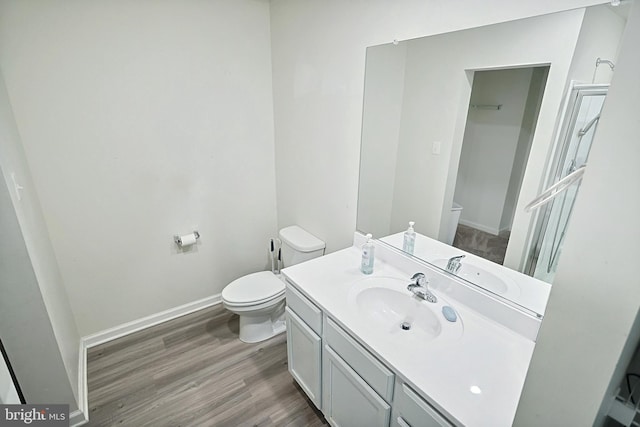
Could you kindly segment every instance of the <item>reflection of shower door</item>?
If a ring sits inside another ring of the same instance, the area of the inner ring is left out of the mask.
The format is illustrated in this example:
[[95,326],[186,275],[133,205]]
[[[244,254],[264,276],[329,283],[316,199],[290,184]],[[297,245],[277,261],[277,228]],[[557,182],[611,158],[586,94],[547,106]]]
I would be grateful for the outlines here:
[[[586,163],[607,91],[609,85],[580,85],[573,87],[570,97],[554,159],[545,187],[549,187],[575,170]],[[551,283],[554,277],[561,251],[562,245],[580,183],[579,181],[557,197],[551,202],[541,208],[538,215],[528,262],[525,269],[526,273],[546,282]]]
[[26,403],[23,395],[21,391],[5,350],[1,338],[0,340],[0,404],[22,404]]

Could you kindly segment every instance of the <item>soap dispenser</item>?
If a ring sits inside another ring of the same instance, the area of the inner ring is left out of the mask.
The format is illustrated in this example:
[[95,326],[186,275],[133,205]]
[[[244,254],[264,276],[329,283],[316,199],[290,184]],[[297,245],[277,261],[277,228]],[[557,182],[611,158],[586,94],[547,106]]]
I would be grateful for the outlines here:
[[404,234],[403,251],[409,254],[413,255],[414,251],[415,244],[416,234],[413,228],[415,222],[411,221],[410,220],[408,230]]
[[361,271],[365,274],[372,274],[373,272],[375,253],[375,247],[372,241],[372,234],[366,234],[367,241],[362,247]]

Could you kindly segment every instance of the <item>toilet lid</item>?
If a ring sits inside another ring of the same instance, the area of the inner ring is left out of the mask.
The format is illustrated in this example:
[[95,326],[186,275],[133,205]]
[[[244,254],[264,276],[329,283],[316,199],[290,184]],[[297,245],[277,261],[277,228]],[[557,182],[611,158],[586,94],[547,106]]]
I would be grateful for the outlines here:
[[281,280],[270,271],[263,271],[244,276],[235,280],[225,287],[222,292],[222,299],[230,303],[239,304],[249,304],[256,303],[271,299],[285,292],[285,283]]

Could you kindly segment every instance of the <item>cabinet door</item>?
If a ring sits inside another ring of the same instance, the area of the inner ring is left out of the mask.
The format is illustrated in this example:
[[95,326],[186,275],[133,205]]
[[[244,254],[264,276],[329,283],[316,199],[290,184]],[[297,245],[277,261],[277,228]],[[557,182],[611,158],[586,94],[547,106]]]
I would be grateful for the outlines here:
[[390,411],[390,406],[351,368],[329,346],[325,346],[323,353],[323,412],[331,425],[341,427],[383,427],[389,425]]
[[392,402],[394,383],[394,373],[380,362],[338,325],[327,317],[324,326],[323,343],[328,346],[374,390],[381,397],[388,403]]
[[321,355],[322,351],[321,342],[321,338],[311,329],[287,306],[286,311],[287,343],[288,370],[310,399],[318,409],[322,409],[321,402]]

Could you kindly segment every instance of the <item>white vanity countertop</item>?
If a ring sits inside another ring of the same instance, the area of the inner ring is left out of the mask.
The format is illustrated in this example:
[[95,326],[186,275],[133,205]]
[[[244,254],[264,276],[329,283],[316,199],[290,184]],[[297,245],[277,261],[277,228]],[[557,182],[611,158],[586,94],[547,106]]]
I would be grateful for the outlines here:
[[[352,247],[283,270],[284,275],[303,293],[312,300],[328,315],[348,331],[387,365],[395,371],[430,403],[452,421],[459,425],[496,427],[512,425],[527,371],[534,348],[534,342],[491,320],[449,297],[444,298],[457,312],[464,328],[463,335],[454,339],[436,339],[429,341],[411,340],[410,335],[383,333],[362,317],[353,303],[349,301],[349,290],[360,280],[367,277],[386,277],[407,278],[420,269],[410,272],[399,270],[377,259],[373,275],[366,276],[359,271],[361,253],[359,248]],[[481,391],[478,395],[471,392],[472,386],[478,387]],[[443,328],[450,324],[443,320]]]
[[[486,270],[517,284],[517,292],[510,295],[504,295],[505,298],[534,312],[544,315],[551,288],[550,284],[500,265],[493,262],[426,236],[416,233],[416,239],[414,253],[416,257],[427,262],[432,262],[437,259],[445,259],[464,254],[466,259],[461,263],[470,262]],[[404,236],[404,232],[393,234],[379,239],[396,248],[402,248]]]

